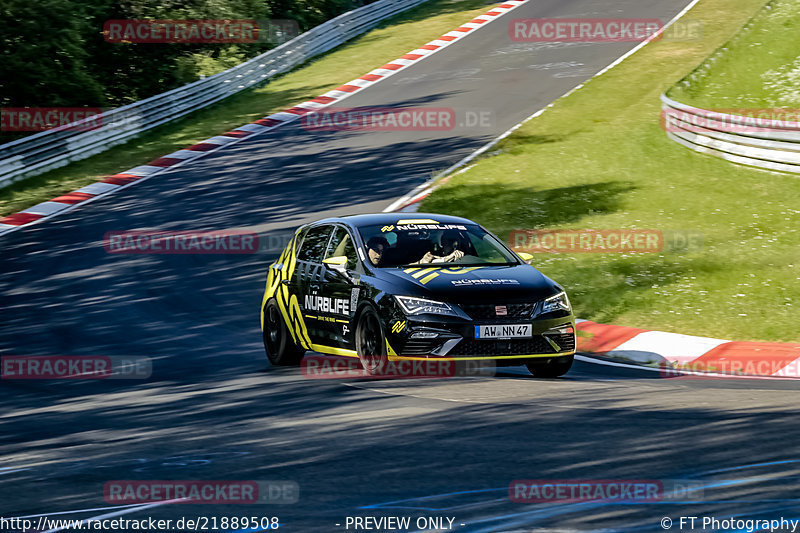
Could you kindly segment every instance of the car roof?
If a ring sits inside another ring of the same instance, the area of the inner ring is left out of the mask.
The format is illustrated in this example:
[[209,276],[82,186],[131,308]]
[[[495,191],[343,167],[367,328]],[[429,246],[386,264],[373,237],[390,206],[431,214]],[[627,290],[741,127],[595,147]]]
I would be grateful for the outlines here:
[[342,223],[354,227],[360,227],[372,225],[395,225],[402,221],[408,224],[424,224],[433,222],[441,224],[477,224],[469,219],[454,216],[430,213],[375,213],[373,214],[362,214],[328,218],[322,219],[312,223],[314,225],[329,223]]

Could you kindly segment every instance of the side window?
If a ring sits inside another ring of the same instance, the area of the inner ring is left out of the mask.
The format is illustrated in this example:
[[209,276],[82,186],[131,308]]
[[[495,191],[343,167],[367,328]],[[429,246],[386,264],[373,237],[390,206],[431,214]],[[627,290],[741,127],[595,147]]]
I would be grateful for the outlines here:
[[322,226],[312,228],[308,231],[302,243],[301,248],[297,256],[298,260],[313,262],[321,262],[322,256],[327,244],[331,229],[331,226]]
[[342,227],[337,227],[335,230],[325,255],[325,259],[338,256],[345,256],[348,260],[345,268],[351,269],[355,268],[356,262],[356,251],[350,234]]
[[490,237],[487,233],[481,236],[470,233],[469,236],[471,242],[477,252],[477,256],[488,262],[493,262],[502,263],[508,261],[508,258],[504,257],[493,244],[489,241]]

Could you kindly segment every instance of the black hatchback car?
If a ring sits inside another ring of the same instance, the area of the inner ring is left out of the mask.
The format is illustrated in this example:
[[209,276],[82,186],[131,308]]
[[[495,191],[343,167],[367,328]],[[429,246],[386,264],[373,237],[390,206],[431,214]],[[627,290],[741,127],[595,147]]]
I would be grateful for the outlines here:
[[477,224],[464,218],[434,214],[385,213],[324,219],[299,228],[277,261],[270,265],[261,310],[263,338],[269,361],[275,365],[299,365],[306,350],[333,355],[359,357],[367,373],[376,374],[384,363],[401,360],[493,360],[499,365],[525,365],[537,377],[557,377],[567,372],[572,364],[576,347],[574,315],[564,289],[529,264],[530,255],[513,253],[502,241]]

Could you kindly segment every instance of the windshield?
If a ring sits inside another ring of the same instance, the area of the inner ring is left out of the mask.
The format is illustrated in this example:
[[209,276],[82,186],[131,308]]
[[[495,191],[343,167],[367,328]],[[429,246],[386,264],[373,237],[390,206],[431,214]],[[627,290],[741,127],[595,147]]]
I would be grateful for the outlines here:
[[389,225],[375,225],[360,227],[359,231],[365,244],[365,254],[372,265],[380,267],[397,267],[427,264],[465,265],[488,264],[518,264],[517,258],[502,245],[496,238],[476,224],[440,224],[433,221],[416,221],[418,222]]

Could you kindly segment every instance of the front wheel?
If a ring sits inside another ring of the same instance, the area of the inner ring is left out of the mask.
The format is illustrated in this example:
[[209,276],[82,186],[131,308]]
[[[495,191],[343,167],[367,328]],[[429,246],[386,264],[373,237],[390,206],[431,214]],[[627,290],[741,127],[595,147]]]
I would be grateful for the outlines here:
[[303,357],[305,350],[297,346],[292,339],[284,321],[277,303],[274,298],[267,303],[263,311],[264,317],[263,339],[267,357],[271,364],[275,366],[294,366],[299,365]]
[[356,350],[359,358],[367,374],[372,375],[379,375],[387,365],[388,359],[386,352],[386,343],[379,316],[373,307],[369,306],[364,309],[359,318],[356,329]]
[[570,369],[574,360],[574,355],[569,355],[547,360],[546,362],[534,360],[527,361],[525,365],[534,377],[541,378],[557,378],[567,373]]

